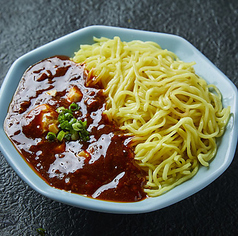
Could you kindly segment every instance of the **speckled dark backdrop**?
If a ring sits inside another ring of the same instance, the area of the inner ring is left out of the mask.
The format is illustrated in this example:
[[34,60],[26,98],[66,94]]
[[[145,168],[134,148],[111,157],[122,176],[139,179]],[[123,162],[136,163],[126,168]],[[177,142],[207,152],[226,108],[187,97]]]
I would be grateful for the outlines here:
[[[18,57],[35,48],[51,41],[59,37],[86,26],[98,24],[177,34],[188,40],[204,54],[238,86],[238,0],[232,0],[186,0],[175,1],[171,0],[163,1],[142,0],[138,1],[126,0],[115,1],[81,0],[0,0],[0,82],[1,84],[10,66]],[[20,179],[8,164],[0,152],[0,235],[37,235],[36,229],[42,227],[47,230],[47,235],[162,235],[238,235],[238,155],[237,151],[234,160],[226,172],[213,183],[198,193],[176,204],[161,210],[146,214],[130,215],[117,215],[93,212],[68,206],[48,199],[34,191]]]

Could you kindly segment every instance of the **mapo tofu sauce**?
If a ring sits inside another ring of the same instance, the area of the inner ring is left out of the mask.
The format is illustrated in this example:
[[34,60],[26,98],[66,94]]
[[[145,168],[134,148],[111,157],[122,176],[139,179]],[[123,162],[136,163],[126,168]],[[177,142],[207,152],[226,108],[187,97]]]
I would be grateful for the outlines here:
[[[145,175],[134,163],[134,153],[130,146],[130,137],[124,135],[122,131],[103,114],[105,107],[105,99],[100,86],[89,87],[85,85],[89,79],[84,69],[83,65],[74,64],[68,57],[62,56],[56,56],[42,61],[29,68],[22,77],[17,90],[10,105],[8,114],[5,120],[5,131],[9,138],[22,156],[43,180],[53,187],[99,199],[122,202],[131,202],[143,200],[146,196],[143,190]],[[80,108],[72,112],[75,118],[87,124],[87,128],[88,136],[87,140],[77,139],[78,140],[57,139],[49,140],[46,135],[50,132],[57,133],[59,129],[59,125],[57,108],[64,107],[68,109],[72,103],[77,104]]]

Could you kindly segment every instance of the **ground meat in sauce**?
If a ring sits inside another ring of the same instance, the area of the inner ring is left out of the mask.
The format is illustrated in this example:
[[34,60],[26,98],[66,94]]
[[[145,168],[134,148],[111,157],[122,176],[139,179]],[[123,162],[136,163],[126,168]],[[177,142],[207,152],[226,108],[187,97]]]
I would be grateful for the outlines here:
[[[57,188],[99,199],[115,201],[128,202],[140,201],[146,197],[143,188],[145,177],[145,173],[140,170],[134,163],[134,154],[129,144],[130,137],[124,135],[115,124],[109,121],[103,113],[105,109],[105,98],[100,87],[85,87],[85,80],[88,79],[83,66],[74,63],[64,56],[58,56],[46,59],[30,67],[25,73],[14,96],[7,116],[5,120],[5,131],[10,139],[21,154],[35,171],[50,185]],[[79,111],[74,112],[74,116],[82,121],[87,120],[88,130],[90,134],[90,140],[87,142],[75,141],[64,141],[62,142],[56,141],[51,142],[45,139],[48,129],[47,122],[43,124],[42,120],[44,116],[52,122],[57,125],[57,115],[55,111],[59,106],[69,107],[73,100],[81,107]],[[72,96],[70,91],[76,91]]]

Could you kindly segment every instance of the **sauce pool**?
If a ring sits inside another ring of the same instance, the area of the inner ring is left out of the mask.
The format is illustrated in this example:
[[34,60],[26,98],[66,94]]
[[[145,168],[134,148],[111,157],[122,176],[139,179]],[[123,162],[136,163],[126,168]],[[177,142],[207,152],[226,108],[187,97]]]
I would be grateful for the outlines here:
[[[29,68],[22,77],[17,90],[10,105],[8,114],[5,120],[4,129],[9,138],[22,156],[34,170],[45,182],[54,187],[75,193],[98,199],[121,202],[133,202],[145,199],[146,195],[143,190],[143,186],[145,182],[145,173],[136,166],[134,159],[134,154],[130,144],[131,137],[126,135],[112,122],[102,113],[105,109],[105,98],[102,90],[100,86],[90,87],[85,86],[87,80],[89,80],[83,66],[75,63],[65,56],[56,56],[42,61]],[[72,90],[77,91],[76,102],[80,108],[72,114],[79,120],[87,121],[87,129],[89,133],[89,141],[69,141],[65,140],[61,141],[56,140],[52,141],[47,140],[46,137],[48,131],[43,124],[43,119],[52,120],[57,120],[57,114],[56,109],[60,107],[68,108],[72,102],[69,97]]]

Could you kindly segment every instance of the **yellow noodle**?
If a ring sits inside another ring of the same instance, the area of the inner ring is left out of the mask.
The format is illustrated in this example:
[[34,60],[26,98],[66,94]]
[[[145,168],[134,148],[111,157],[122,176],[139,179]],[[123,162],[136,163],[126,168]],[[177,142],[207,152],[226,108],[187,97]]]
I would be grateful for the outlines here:
[[96,76],[89,83],[93,85],[100,81],[104,87],[104,92],[107,97],[107,109],[104,114],[118,123],[121,129],[126,131],[134,137],[133,142],[135,146],[135,159],[140,167],[148,173],[145,191],[150,197],[158,196],[191,178],[197,173],[200,164],[207,167],[215,155],[217,150],[216,138],[223,134],[229,118],[230,108],[223,108],[219,89],[214,85],[208,85],[205,80],[196,75],[193,66],[194,62],[187,63],[180,61],[176,55],[168,50],[164,50],[154,42],[143,42],[138,40],[129,42],[122,42],[118,36],[113,39],[101,38],[94,38],[96,44],[90,45],[82,45],[80,50],[76,52],[73,60],[77,63],[84,63],[90,75]]

